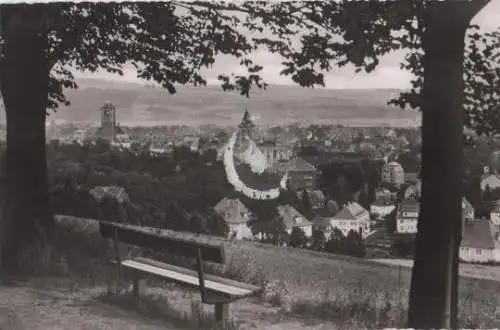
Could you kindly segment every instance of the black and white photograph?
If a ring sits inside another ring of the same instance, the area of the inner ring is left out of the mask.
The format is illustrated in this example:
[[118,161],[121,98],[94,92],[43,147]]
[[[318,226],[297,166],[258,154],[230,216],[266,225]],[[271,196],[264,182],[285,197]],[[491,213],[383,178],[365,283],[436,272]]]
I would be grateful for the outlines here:
[[155,330],[208,329],[212,330],[477,329],[500,329],[500,0],[453,0],[207,1],[34,1],[0,0],[0,330]]

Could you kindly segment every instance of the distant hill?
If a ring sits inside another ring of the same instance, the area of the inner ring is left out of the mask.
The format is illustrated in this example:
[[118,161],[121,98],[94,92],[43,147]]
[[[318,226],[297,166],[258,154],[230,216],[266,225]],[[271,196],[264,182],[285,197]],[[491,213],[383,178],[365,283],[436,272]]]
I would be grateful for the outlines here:
[[137,125],[142,126],[176,124],[186,124],[190,125],[207,124],[236,125],[241,118],[245,105],[256,118],[256,124],[260,125],[289,123],[293,122],[322,123],[368,126],[382,125],[399,126],[414,126],[420,115],[415,112],[387,106],[387,101],[398,93],[398,90],[343,90],[309,89],[292,86],[272,86],[265,90],[254,90],[248,99],[235,92],[224,92],[219,86],[197,87],[179,87],[176,94],[171,95],[164,89],[151,87],[141,84],[92,79],[79,79],[79,90],[69,90],[65,93],[72,104],[68,107],[61,106],[51,117],[57,120],[82,123],[96,122],[100,119],[99,108],[108,100],[114,103],[117,108],[117,120],[124,125]]

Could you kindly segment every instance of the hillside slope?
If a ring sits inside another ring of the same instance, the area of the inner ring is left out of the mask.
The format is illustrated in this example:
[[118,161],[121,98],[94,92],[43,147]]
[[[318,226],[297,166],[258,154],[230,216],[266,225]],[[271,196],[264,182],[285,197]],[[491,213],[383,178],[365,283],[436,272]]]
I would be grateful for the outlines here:
[[92,79],[79,80],[80,89],[66,91],[67,97],[72,103],[69,107],[62,107],[52,115],[53,119],[75,122],[95,122],[99,120],[99,109],[107,99],[114,103],[118,109],[117,118],[124,125],[143,125],[186,124],[190,125],[207,124],[234,125],[239,122],[245,105],[256,118],[257,124],[279,124],[295,122],[322,123],[369,126],[375,125],[414,126],[420,115],[415,112],[387,106],[387,101],[399,92],[395,90],[342,90],[308,89],[291,86],[272,86],[265,90],[255,90],[248,99],[235,92],[224,92],[219,86],[197,87],[179,87],[176,94],[171,95],[165,90],[144,85]]

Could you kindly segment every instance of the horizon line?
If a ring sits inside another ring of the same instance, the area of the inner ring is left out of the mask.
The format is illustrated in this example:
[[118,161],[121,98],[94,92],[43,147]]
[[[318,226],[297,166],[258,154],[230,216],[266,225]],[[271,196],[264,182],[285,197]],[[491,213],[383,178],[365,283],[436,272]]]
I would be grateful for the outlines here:
[[[296,84],[284,84],[274,83],[272,84],[268,84],[268,87],[281,87],[296,88],[305,89],[328,90],[387,90],[402,91],[406,89],[402,87],[400,88],[390,88],[386,87],[374,88],[337,88],[317,86],[311,87],[302,87]],[[94,80],[113,83],[118,83],[136,85],[140,85],[144,87],[151,87],[161,89],[165,89],[156,83],[142,80],[133,81],[125,80],[120,80],[108,79],[101,77],[75,77],[75,81],[78,82],[78,80]],[[206,85],[197,85],[199,86],[190,85],[174,84],[175,88],[182,87],[193,88],[216,87],[221,87],[221,85],[217,83],[208,81]],[[263,89],[256,86],[255,85],[254,90]]]

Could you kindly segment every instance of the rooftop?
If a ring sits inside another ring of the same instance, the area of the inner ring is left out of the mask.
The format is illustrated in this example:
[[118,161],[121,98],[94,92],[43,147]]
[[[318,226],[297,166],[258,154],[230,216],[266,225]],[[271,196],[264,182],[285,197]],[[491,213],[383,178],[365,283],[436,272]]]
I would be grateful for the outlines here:
[[491,249],[495,249],[495,244],[493,235],[489,221],[485,220],[470,220],[465,222],[462,228],[462,239],[461,246],[464,247],[474,248]]

